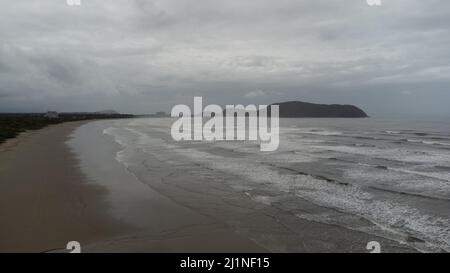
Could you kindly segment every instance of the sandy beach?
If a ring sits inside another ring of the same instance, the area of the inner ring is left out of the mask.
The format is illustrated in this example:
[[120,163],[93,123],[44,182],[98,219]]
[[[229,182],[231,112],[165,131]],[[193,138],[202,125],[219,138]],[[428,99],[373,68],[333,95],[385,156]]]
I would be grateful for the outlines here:
[[[256,269],[253,260],[267,256],[287,256],[295,266],[297,255],[277,255],[286,253],[450,253],[450,51],[447,46],[450,35],[450,1],[399,1],[371,0],[349,1],[195,1],[134,0],[130,1],[39,0],[35,1],[2,1],[0,14],[0,253],[77,253],[80,245],[82,253],[174,253],[162,256],[202,256],[209,253],[238,258],[235,269]],[[183,260],[178,269],[194,269]]]
[[[25,133],[3,144],[0,149],[0,236],[0,252],[39,252],[64,251],[68,241],[80,241],[83,251],[108,251],[125,252],[129,251],[162,252],[201,252],[205,251],[222,252],[232,251],[237,248],[241,251],[261,252],[265,250],[249,240],[238,235],[224,225],[178,205],[148,188],[144,189],[131,185],[125,190],[103,187],[98,182],[90,181],[80,169],[78,160],[66,143],[73,130],[86,122],[72,122],[48,127],[44,129]],[[105,170],[110,179],[107,184],[119,177],[121,184],[134,179],[128,175],[124,179],[124,168],[115,161]],[[111,211],[111,207],[117,207],[129,217],[123,220]],[[107,196],[119,196],[116,200]],[[96,162],[101,165],[106,162]]]
[[[178,156],[171,158],[170,150],[153,151],[144,155],[140,149],[126,150],[105,133],[107,129],[130,121],[96,121],[92,122],[75,122],[52,126],[36,131],[28,132],[1,145],[0,162],[0,252],[64,252],[68,241],[80,241],[83,252],[366,252],[366,243],[373,240],[381,242],[385,250],[391,252],[408,252],[413,250],[399,243],[334,225],[301,219],[286,211],[264,202],[257,202],[241,191],[237,191],[225,183],[224,179],[246,184],[240,177],[222,177],[223,173],[212,171],[192,162],[183,160]],[[301,206],[306,210],[316,209],[308,202],[302,202]],[[133,155],[124,166],[122,159],[129,153]],[[168,157],[161,161],[160,155]]]
[[103,201],[104,189],[83,183],[84,178],[77,167],[77,163],[70,151],[64,143],[73,129],[83,123],[75,122],[50,127],[37,131],[25,133],[3,144],[0,153],[0,190],[1,194],[0,203],[0,252],[42,252],[65,248],[67,242],[78,238],[82,241],[89,242],[119,234],[125,227],[104,213],[107,204]]

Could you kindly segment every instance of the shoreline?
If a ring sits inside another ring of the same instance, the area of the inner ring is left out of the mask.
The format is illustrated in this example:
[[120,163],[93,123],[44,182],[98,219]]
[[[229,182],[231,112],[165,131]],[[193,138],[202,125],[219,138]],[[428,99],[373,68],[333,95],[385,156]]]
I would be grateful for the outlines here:
[[[94,167],[105,168],[106,172],[97,171],[94,176],[87,175],[80,157],[68,143],[72,141],[74,132],[83,125],[96,124],[95,121],[80,121],[54,125],[38,130],[24,133],[0,145],[0,222],[0,252],[65,252],[66,244],[70,241],[80,241],[83,252],[230,252],[237,250],[245,252],[267,252],[247,238],[240,236],[224,225],[177,204],[146,186],[146,189],[132,181],[133,177],[115,159],[112,152],[117,152],[118,147],[112,146],[113,141],[99,137],[101,141],[111,142],[106,147],[104,158],[94,157]],[[101,154],[100,149],[92,145],[94,154]],[[106,156],[114,162],[104,162]],[[123,172],[127,173],[127,177],[123,176]]]
[[[87,252],[126,252],[201,253],[210,252],[215,253],[238,252],[259,253],[268,251],[246,237],[239,234],[225,224],[214,217],[208,217],[198,211],[178,203],[139,180],[131,171],[116,158],[123,148],[108,135],[104,134],[105,129],[114,125],[114,121],[98,121],[81,126],[74,132],[72,140],[67,143],[77,155],[81,169],[88,179],[95,184],[107,189],[106,200],[109,205],[108,214],[126,224],[130,228],[126,232],[119,236],[95,242],[84,247]],[[153,173],[151,177],[155,178],[159,173]]]
[[[86,133],[100,131],[111,137],[118,147],[117,159],[138,181],[140,185],[144,185],[183,207],[188,208],[221,224],[242,236],[251,240],[271,252],[290,252],[294,253],[303,252],[367,252],[367,243],[371,241],[377,241],[382,244],[383,252],[416,252],[416,250],[402,243],[359,230],[332,223],[325,223],[311,219],[304,219],[298,216],[296,212],[321,212],[326,213],[327,209],[303,199],[300,203],[289,203],[287,207],[283,207],[281,203],[261,202],[255,199],[258,194],[271,196],[271,192],[265,192],[264,184],[250,192],[245,187],[251,183],[246,177],[214,169],[205,164],[186,157],[170,144],[166,146],[165,141],[171,142],[165,123],[147,124],[146,121],[139,121],[147,126],[144,134],[129,128],[138,127],[137,121],[125,122],[112,124],[99,124],[99,128],[86,128]],[[293,201],[293,196],[281,193],[279,198]],[[146,233],[133,241],[145,240]],[[231,252],[241,251],[238,245]],[[210,151],[203,145],[200,149]],[[209,152],[222,153],[218,150]],[[84,155],[90,151],[80,152]],[[91,155],[87,159],[95,157]],[[150,127],[155,124],[155,128]]]
[[[173,158],[170,164],[151,155],[133,151],[137,161],[128,166],[116,160],[118,155],[126,156],[125,148],[114,141],[104,130],[113,127],[115,120],[105,121],[87,121],[58,124],[27,133],[0,145],[0,225],[0,252],[66,252],[65,247],[68,241],[80,241],[83,252],[129,252],[200,253],[323,252],[366,252],[366,243],[372,240],[379,240],[387,252],[416,252],[407,246],[375,236],[333,225],[298,218],[273,206],[256,202],[241,192],[234,191],[219,179],[209,180],[211,173],[197,165],[180,161],[179,170],[172,165],[178,158]],[[313,205],[305,201],[302,205],[306,210]],[[143,159],[146,163],[146,169],[138,167]],[[240,180],[231,175],[229,179]]]
[[68,241],[92,242],[120,234],[126,227],[102,212],[108,207],[104,200],[105,190],[100,187],[83,183],[86,179],[77,166],[77,162],[73,154],[65,143],[76,128],[87,122],[85,121],[52,125],[35,131],[27,132],[2,144],[0,151],[0,181],[0,197],[0,252],[45,252],[57,249],[65,249]]

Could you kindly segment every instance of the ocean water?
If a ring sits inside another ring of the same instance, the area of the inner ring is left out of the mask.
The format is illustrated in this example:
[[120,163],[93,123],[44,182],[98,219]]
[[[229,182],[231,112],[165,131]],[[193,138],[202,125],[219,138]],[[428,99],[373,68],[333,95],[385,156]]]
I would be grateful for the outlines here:
[[[234,191],[244,193],[255,202],[277,207],[292,213],[292,217],[297,217],[311,221],[335,225],[401,242],[421,251],[450,251],[450,121],[381,120],[383,119],[280,119],[280,145],[278,151],[261,153],[259,143],[254,141],[174,142],[170,135],[170,126],[174,119],[138,119],[117,121],[102,133],[112,138],[124,148],[116,154],[116,159],[127,167],[133,165],[135,170],[146,168],[144,159],[136,160],[137,151],[170,164],[176,168],[177,164],[201,166],[206,170],[212,179],[229,175],[230,179],[224,179]],[[312,203],[317,209],[305,208],[301,206],[306,201]],[[291,198],[281,198],[287,195]]]

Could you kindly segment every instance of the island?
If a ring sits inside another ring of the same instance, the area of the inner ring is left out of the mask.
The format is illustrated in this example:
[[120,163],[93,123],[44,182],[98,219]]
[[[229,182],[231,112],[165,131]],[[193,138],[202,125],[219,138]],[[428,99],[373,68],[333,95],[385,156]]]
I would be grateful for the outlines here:
[[[272,105],[279,105],[279,117],[282,118],[367,118],[368,116],[364,111],[357,107],[353,105],[343,105],[333,104],[329,105],[325,104],[317,104],[305,102],[297,101],[290,101],[286,102],[276,103],[269,105],[269,110]],[[268,114],[270,115],[270,109]]]

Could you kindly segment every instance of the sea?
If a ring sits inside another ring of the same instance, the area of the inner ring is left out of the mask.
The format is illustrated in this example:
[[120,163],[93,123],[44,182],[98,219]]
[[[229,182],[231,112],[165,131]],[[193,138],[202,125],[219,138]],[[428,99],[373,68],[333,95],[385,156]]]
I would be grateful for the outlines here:
[[[271,152],[262,152],[258,141],[175,141],[171,138],[170,128],[175,119],[167,118],[142,118],[114,121],[103,130],[103,134],[118,143],[122,149],[115,155],[118,161],[139,177],[139,169],[149,168],[146,159],[159,160],[176,168],[181,166],[191,174],[200,168],[212,183],[219,179],[233,190],[230,194],[244,194],[253,202],[275,207],[301,219],[340,227],[377,236],[396,241],[423,252],[450,252],[450,120],[379,119],[375,118],[353,119],[318,119],[302,118],[280,119],[280,144],[278,150]],[[151,174],[158,177],[158,171],[152,168]],[[305,207],[305,201],[314,205]]]

